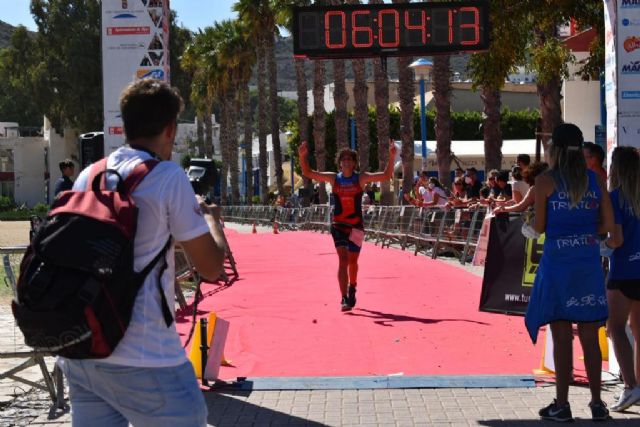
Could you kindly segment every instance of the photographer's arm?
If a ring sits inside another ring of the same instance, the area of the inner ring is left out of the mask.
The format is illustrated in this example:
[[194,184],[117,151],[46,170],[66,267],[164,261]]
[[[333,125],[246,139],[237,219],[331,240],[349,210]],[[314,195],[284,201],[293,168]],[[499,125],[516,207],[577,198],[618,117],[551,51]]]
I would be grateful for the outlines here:
[[226,243],[223,232],[219,224],[220,215],[218,206],[208,205],[201,201],[200,205],[204,213],[204,217],[209,227],[210,232],[181,243],[189,258],[200,275],[210,281],[214,281],[221,275],[226,249]]

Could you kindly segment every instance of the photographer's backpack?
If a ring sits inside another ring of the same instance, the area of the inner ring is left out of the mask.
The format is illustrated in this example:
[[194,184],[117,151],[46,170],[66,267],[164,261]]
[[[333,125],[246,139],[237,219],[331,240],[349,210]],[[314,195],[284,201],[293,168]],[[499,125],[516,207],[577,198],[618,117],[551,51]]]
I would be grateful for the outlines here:
[[[12,302],[13,313],[28,345],[39,351],[44,351],[70,358],[103,358],[110,355],[124,335],[130,321],[135,299],[148,274],[160,260],[164,263],[158,275],[157,282],[161,296],[164,319],[169,327],[173,319],[160,283],[160,276],[166,267],[165,255],[171,244],[171,238],[151,262],[140,272],[134,272],[134,240],[136,232],[138,210],[131,195],[139,183],[160,162],[154,159],[142,162],[123,180],[117,171],[106,169],[107,159],[105,158],[91,165],[87,188],[83,191],[72,190],[60,193],[53,204],[48,216],[37,229],[21,263],[17,289],[17,299]],[[115,190],[106,189],[107,174],[114,174],[118,180]]]

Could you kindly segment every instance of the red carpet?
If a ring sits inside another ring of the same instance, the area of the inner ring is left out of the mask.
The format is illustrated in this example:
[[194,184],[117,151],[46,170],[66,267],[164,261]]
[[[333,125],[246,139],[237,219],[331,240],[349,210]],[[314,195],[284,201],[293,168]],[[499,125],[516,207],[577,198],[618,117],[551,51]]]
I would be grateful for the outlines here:
[[[235,366],[222,368],[220,378],[280,376],[353,376],[402,374],[406,375],[517,374],[528,375],[540,364],[542,337],[534,348],[527,335],[522,318],[478,312],[481,278],[443,262],[394,249],[383,249],[366,242],[361,255],[356,308],[350,314],[340,312],[340,296],[336,279],[337,259],[330,235],[310,232],[290,232],[278,234],[243,234],[227,229],[226,232],[241,278],[228,288],[216,293],[218,286],[203,284],[203,293],[210,294],[198,306],[203,315],[211,311],[231,322],[225,353]],[[178,328],[184,339],[190,327],[190,308],[178,320]]]

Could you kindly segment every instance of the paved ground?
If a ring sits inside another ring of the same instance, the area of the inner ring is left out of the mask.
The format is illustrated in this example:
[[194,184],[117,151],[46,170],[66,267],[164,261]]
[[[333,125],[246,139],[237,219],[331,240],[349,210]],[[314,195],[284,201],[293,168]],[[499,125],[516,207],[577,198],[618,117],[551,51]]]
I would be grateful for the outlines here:
[[[535,388],[519,389],[422,389],[259,391],[248,392],[220,389],[205,393],[209,411],[208,424],[214,426],[251,426],[286,425],[333,426],[349,425],[358,426],[512,426],[521,427],[547,425],[539,421],[536,411],[553,400],[554,386],[541,385]],[[10,379],[0,380],[0,427],[17,426],[70,426],[69,409],[55,410],[47,393],[20,384]],[[15,351],[22,348],[20,332],[15,328],[6,300],[0,307],[0,352]],[[571,387],[570,398],[577,425],[592,425],[588,408],[589,393],[586,387]],[[627,413],[614,415],[614,420],[606,425],[640,426],[640,406],[635,406]],[[605,387],[603,398],[612,403],[614,392],[620,391],[618,385]],[[16,360],[0,359],[0,373],[15,365]],[[27,375],[36,381],[41,375],[38,368],[30,368]],[[0,222],[0,236],[4,236],[6,223]],[[15,232],[20,239],[29,226]],[[469,268],[475,274],[479,273],[478,268]]]

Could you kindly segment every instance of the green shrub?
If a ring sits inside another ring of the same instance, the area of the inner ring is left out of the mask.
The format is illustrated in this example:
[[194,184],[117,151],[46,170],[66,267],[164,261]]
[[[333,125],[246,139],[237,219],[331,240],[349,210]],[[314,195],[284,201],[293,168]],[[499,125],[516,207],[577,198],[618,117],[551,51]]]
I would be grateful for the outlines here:
[[49,210],[49,206],[43,203],[39,203],[34,206],[32,210],[35,215],[42,217],[46,216]]
[[13,201],[10,197],[4,196],[0,196],[0,211],[6,211],[12,209],[15,205]]

